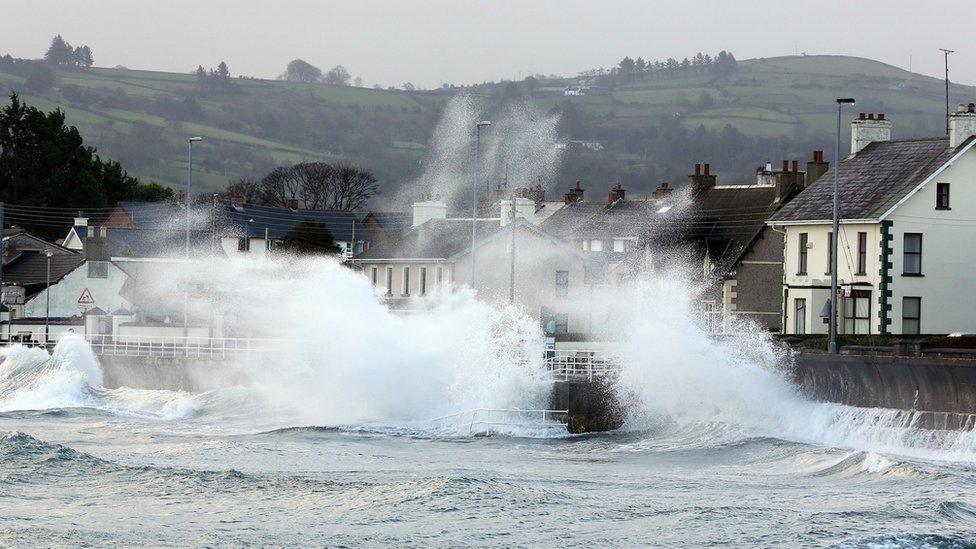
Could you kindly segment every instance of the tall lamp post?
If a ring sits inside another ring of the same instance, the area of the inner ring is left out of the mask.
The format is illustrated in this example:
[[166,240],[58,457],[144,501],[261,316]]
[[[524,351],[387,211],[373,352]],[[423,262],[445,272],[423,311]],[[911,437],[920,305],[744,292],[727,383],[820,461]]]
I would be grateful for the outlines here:
[[471,267],[470,280],[472,289],[475,289],[475,275],[476,271],[475,262],[475,251],[477,224],[477,202],[478,188],[481,169],[480,152],[481,131],[483,127],[488,127],[492,124],[489,120],[479,121],[476,125],[476,144],[475,167],[472,185],[472,224],[470,261]]
[[840,198],[841,144],[841,121],[842,109],[845,104],[853,105],[856,101],[852,98],[837,98],[837,130],[835,148],[835,158],[833,196],[833,236],[831,240],[831,285],[828,353],[837,354],[837,304],[838,282],[837,278],[838,264],[838,245],[840,238],[839,232],[840,210]]
[[191,137],[187,139],[188,149],[187,184],[185,202],[186,215],[185,248],[185,265],[184,300],[183,308],[184,316],[183,320],[184,334],[184,345],[188,354],[188,318],[189,276],[191,216],[191,196],[192,174],[192,148],[194,143],[202,141],[203,137]]
[[45,249],[44,254],[46,257],[46,288],[45,292],[46,296],[46,307],[45,330],[45,348],[49,346],[50,336],[49,326],[50,324],[50,293],[51,271],[51,258],[53,254],[52,250],[48,249]]

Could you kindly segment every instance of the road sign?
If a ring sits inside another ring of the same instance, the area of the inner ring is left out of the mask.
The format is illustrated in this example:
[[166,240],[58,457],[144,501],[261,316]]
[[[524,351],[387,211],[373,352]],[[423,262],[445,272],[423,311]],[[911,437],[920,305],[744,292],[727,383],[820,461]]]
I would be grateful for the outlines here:
[[85,288],[76,302],[80,305],[94,305],[95,301],[89,289]]

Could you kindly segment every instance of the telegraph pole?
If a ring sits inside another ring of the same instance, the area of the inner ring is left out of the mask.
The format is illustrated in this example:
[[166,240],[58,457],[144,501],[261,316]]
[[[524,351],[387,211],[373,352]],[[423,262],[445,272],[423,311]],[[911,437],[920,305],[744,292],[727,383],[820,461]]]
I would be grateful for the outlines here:
[[[6,246],[3,240],[3,231],[4,223],[3,219],[4,215],[4,203],[0,201],[0,309],[2,309],[3,303],[3,293],[2,289],[3,281],[3,265]],[[12,315],[8,314],[8,322],[12,317]],[[0,333],[0,337],[2,337],[2,333]]]
[[841,158],[840,153],[842,105],[855,103],[854,98],[837,98],[837,130],[835,148],[835,157],[833,193],[833,208],[831,254],[831,285],[828,352],[835,355],[838,351],[837,344],[838,292],[838,281],[837,277],[838,265],[838,246],[840,238],[839,232],[840,212],[840,195],[839,191],[840,185]]
[[949,100],[949,75],[948,60],[949,54],[954,53],[954,50],[944,49],[939,49],[944,53],[945,63],[945,96],[946,118],[946,135],[949,135],[950,131],[949,124],[950,109]]
[[512,229],[511,240],[510,265],[510,303],[514,303],[515,299],[515,257],[516,235],[516,229],[515,225],[516,221],[516,197],[514,192],[512,193],[511,224]]

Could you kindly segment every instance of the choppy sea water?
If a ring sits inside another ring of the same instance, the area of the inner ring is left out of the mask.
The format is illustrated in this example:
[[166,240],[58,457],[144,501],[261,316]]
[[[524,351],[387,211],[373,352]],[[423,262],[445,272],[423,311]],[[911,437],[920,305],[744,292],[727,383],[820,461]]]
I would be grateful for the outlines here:
[[[0,545],[5,546],[243,546],[456,546],[881,547],[976,547],[976,454],[967,438],[941,452],[938,441],[920,450],[902,433],[888,446],[863,437],[867,427],[846,430],[841,445],[774,435],[736,423],[662,420],[628,431],[581,436],[530,430],[484,437],[418,423],[309,425],[253,405],[253,396],[239,387],[200,394],[101,388],[98,365],[76,354],[20,350],[6,355],[0,373]],[[854,412],[839,410],[832,415],[839,421]]]

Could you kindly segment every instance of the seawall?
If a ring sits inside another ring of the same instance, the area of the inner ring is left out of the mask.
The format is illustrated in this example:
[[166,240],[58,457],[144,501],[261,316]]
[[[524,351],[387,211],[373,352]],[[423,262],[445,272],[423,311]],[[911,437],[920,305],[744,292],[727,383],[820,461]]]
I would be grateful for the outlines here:
[[949,429],[973,428],[976,423],[976,361],[964,359],[920,357],[855,355],[833,355],[810,353],[796,354],[793,370],[793,381],[809,398],[859,407],[899,409],[919,412],[918,427]]

